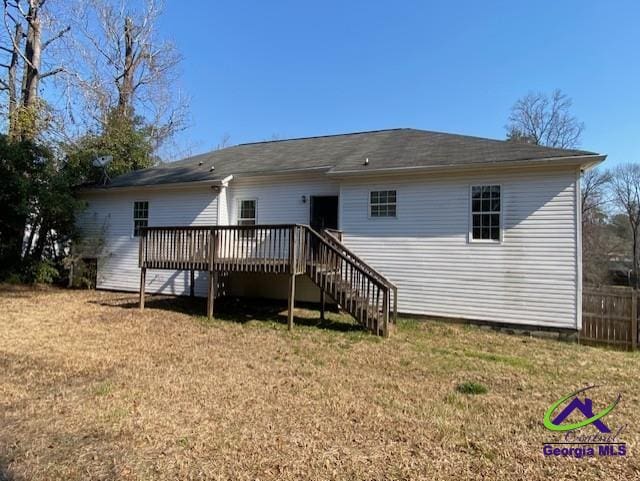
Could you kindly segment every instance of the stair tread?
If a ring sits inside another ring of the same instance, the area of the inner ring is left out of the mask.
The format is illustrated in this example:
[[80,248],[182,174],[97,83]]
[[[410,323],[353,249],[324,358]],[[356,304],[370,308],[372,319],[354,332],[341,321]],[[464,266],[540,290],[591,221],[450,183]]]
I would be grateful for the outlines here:
[[354,286],[349,278],[345,278],[341,277],[342,271],[338,268],[329,265],[309,264],[307,273],[314,283],[319,287],[323,289],[355,319],[359,324],[377,334],[380,334],[380,328],[382,320],[383,309],[378,305],[374,304],[371,300],[365,293],[361,293],[362,284]]

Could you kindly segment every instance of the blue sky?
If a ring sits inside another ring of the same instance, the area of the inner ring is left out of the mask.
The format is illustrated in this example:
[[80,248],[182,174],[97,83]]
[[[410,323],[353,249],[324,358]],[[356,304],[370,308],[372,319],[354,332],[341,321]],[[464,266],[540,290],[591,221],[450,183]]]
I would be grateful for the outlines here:
[[573,113],[586,124],[581,147],[610,155],[607,165],[640,159],[640,2],[635,1],[393,1],[226,1],[168,0],[161,22],[161,35],[174,41],[184,57],[180,86],[191,99],[191,126],[177,138],[179,147],[195,153],[212,149],[227,132],[232,144],[268,139],[275,135],[284,138],[399,127],[410,127],[504,139],[506,119],[513,101],[530,91],[560,88],[574,100]]

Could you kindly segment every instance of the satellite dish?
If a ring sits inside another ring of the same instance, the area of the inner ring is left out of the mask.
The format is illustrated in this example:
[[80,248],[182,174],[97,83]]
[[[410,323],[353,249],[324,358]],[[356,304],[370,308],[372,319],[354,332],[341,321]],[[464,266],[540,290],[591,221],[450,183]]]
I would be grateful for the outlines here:
[[99,183],[101,185],[105,185],[111,182],[110,178],[107,171],[107,165],[113,160],[113,156],[102,156],[94,158],[93,165],[102,169],[101,177]]
[[93,162],[93,165],[97,167],[104,167],[110,163],[113,159],[113,157],[111,156],[99,156],[101,157],[96,157]]

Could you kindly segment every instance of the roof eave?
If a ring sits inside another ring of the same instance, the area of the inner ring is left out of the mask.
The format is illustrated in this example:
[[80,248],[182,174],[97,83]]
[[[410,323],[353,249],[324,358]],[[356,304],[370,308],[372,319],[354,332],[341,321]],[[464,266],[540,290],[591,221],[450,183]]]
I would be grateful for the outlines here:
[[236,178],[241,178],[252,177],[250,178],[261,177],[280,176],[301,174],[313,172],[327,173],[330,172],[333,166],[316,166],[312,167],[308,167],[283,169],[267,171],[247,172],[239,172],[233,175]]
[[225,188],[234,177],[230,175],[224,178],[214,179],[209,179],[201,181],[197,181],[174,183],[145,184],[137,185],[113,186],[97,186],[81,188],[76,191],[81,194],[104,193],[117,193],[130,191],[147,190],[179,190],[196,188],[201,187],[212,187],[217,186]]
[[361,175],[376,175],[412,173],[450,172],[485,169],[489,168],[493,169],[538,166],[579,166],[585,169],[591,168],[600,163],[606,159],[606,155],[594,154],[584,155],[521,160],[462,164],[454,164],[427,166],[426,165],[382,168],[371,168],[348,170],[334,170],[327,172],[327,175],[337,178],[342,177],[349,177]]

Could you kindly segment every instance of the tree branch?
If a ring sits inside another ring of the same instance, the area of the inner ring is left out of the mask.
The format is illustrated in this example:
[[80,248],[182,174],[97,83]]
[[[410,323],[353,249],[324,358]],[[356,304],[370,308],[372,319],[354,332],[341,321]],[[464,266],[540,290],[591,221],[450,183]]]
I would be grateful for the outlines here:
[[52,37],[43,43],[41,49],[44,50],[53,42],[58,39],[65,35],[65,34],[71,30],[71,26],[67,26]]
[[64,71],[65,71],[64,67],[59,67],[50,71],[39,75],[40,80],[44,79],[44,78],[58,74]]
[[[19,23],[17,21],[6,9],[8,2],[5,0],[4,7],[5,5],[5,15],[3,15],[4,24],[7,32],[11,40],[15,53],[16,51],[23,60],[29,67],[33,68],[33,64],[29,60],[24,54],[18,44],[17,45],[14,39],[10,28],[7,21],[8,16],[15,24]],[[22,11],[21,7],[20,9],[21,13]]]

